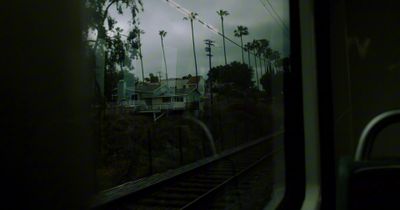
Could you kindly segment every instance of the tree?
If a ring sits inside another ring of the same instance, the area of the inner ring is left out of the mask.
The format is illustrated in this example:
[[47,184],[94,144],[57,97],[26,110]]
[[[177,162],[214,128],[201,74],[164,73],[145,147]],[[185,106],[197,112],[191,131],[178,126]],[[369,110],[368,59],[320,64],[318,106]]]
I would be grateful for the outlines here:
[[186,75],[188,76],[183,76],[182,79],[189,79],[193,76],[190,74]]
[[161,30],[160,32],[159,30],[160,39],[161,37],[161,42],[163,57],[164,62],[165,66],[165,70],[167,85],[168,87],[168,75],[167,64],[165,54],[165,52],[163,38],[166,36],[167,32],[163,30]]
[[268,72],[268,73],[263,74],[260,80],[260,82],[264,90],[267,94],[267,97],[271,97],[272,95],[272,91],[271,93],[272,87],[271,89],[272,83],[272,75],[273,77],[272,73]]
[[264,74],[262,78],[261,77],[261,82],[266,93],[267,97],[277,97],[281,95],[283,90],[284,73],[282,72],[273,73],[275,72],[270,72],[265,74]]
[[116,87],[117,89],[117,84],[119,80],[124,79],[124,74],[119,74],[117,68],[118,65],[120,69],[119,73],[125,69],[123,68],[126,58],[126,53],[124,44],[121,38],[120,32],[122,32],[121,28],[116,28],[117,33],[112,37],[107,37],[106,42],[106,47],[107,49],[105,55],[105,73],[104,92],[104,96],[107,101],[113,101],[113,92]]
[[[198,15],[197,13],[192,12],[187,16],[189,17],[184,17],[184,20],[190,20],[191,26],[191,33],[192,37],[193,51],[194,56],[195,70],[195,74],[196,78],[198,77],[198,73],[197,62],[195,46],[194,31],[193,24],[193,20],[195,20]],[[196,91],[198,88],[198,83],[196,83]]]
[[243,26],[237,26],[237,28],[238,29],[234,30],[234,34],[236,37],[240,37],[241,41],[241,45],[242,57],[242,63],[244,63],[244,58],[243,41],[243,36],[245,36],[249,34],[248,29],[247,27]]
[[120,69],[120,71],[121,71],[125,70],[123,69],[126,58],[126,53],[124,43],[121,38],[122,28],[121,30],[118,26],[116,29],[117,33],[114,37],[114,47],[113,49],[116,56],[116,60],[119,65]]
[[150,73],[149,76],[150,77],[145,79],[148,79],[149,82],[154,83],[158,83],[159,81],[159,77],[156,76],[152,73]]
[[251,50],[251,43],[249,42],[247,42],[244,47],[245,51],[247,51],[248,55],[248,66],[251,68],[250,52]]
[[278,64],[280,59],[280,55],[279,51],[274,50],[271,55],[271,58],[274,63],[274,64],[275,70],[277,66],[278,68]]
[[[260,64],[262,60],[263,62],[264,60],[264,74],[268,71],[266,70],[267,66],[265,60],[267,53],[268,50],[269,52],[269,41],[266,39],[260,39],[262,40],[258,40],[259,45],[258,46],[258,53],[260,57]],[[265,59],[262,59],[263,58]]]
[[[124,44],[118,40],[114,42],[112,39],[118,39],[115,35],[111,35],[107,32],[115,32],[114,28],[117,22],[114,18],[109,15],[109,9],[114,5],[119,14],[123,14],[124,10],[123,8],[129,9],[131,14],[131,21],[132,25],[136,25],[136,16],[140,9],[143,10],[142,0],[84,0],[84,8],[87,18],[85,28],[83,31],[83,39],[89,42],[93,42],[93,45],[86,45],[94,65],[90,66],[90,67],[94,75],[95,90],[98,102],[101,102],[104,95],[101,94],[99,81],[96,77],[96,54],[99,46],[100,40],[104,40],[107,46],[113,46],[113,49],[106,49],[105,56],[106,63],[104,71],[106,79],[111,79],[111,81],[105,81],[105,85],[112,89],[113,85],[115,82],[115,70],[112,63],[119,63],[121,68],[123,65],[122,61],[125,56],[120,52]],[[111,91],[106,89],[106,86],[104,91],[106,98],[110,98]],[[89,40],[89,35],[91,32],[95,32],[96,36],[94,40]],[[110,52],[114,50],[118,52]]]
[[251,43],[251,49],[253,50],[255,63],[255,70],[256,74],[257,84],[258,90],[260,87],[260,80],[258,75],[257,64],[257,60],[258,52],[259,44],[257,40],[253,40]]
[[290,70],[290,58],[288,57],[284,57],[283,59],[282,57],[282,62],[283,72],[289,72]]
[[[253,49],[253,44],[251,42],[247,42],[245,45],[245,50],[247,51],[248,55],[248,64],[249,68],[252,68],[251,63],[251,52]],[[254,70],[256,74],[256,85],[259,90],[259,82],[257,68],[257,62],[255,59],[255,66]],[[256,57],[255,58],[256,60]]]
[[[143,62],[142,47],[141,38],[141,34],[145,34],[143,33],[145,32],[138,27],[136,25],[135,28],[131,31],[129,33],[127,40],[130,44],[133,50],[134,49],[139,49],[139,51],[138,55],[140,60],[142,77],[142,82],[144,82],[144,67]],[[135,54],[131,54],[133,55],[132,59],[134,59],[136,58]]]
[[226,47],[225,41],[224,24],[224,16],[228,16],[229,14],[229,12],[221,9],[222,10],[217,11],[217,14],[220,16],[221,20],[222,30],[223,40],[224,56],[225,61],[225,65],[227,65]]
[[230,84],[235,89],[244,90],[252,88],[254,85],[252,79],[253,75],[253,71],[252,69],[248,67],[248,65],[237,62],[233,62],[227,65],[214,67],[209,71],[208,76],[208,82],[216,83],[221,84],[226,84],[226,85]]
[[[264,57],[267,62],[266,66],[270,66],[271,62],[271,60],[272,52],[273,52],[271,48],[267,47],[264,51]],[[268,71],[269,72],[270,72],[273,70],[269,68]]]
[[[132,25],[136,25],[136,16],[140,9],[144,10],[143,9],[143,5],[142,0],[85,0],[85,9],[88,13],[87,27],[86,31],[84,31],[84,35],[88,36],[89,30],[93,30],[97,32],[97,36],[93,48],[95,50],[97,49],[99,40],[104,39],[108,36],[107,32],[112,30],[117,21],[109,15],[109,10],[114,4],[119,14],[123,14],[123,7],[130,9],[131,15]],[[106,29],[105,24],[107,20],[108,29]]]

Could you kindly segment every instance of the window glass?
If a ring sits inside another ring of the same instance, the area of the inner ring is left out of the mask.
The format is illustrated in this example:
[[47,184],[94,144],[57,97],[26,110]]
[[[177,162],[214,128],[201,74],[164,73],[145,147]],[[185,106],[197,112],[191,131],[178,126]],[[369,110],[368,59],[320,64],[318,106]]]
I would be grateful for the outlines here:
[[[267,204],[277,183],[284,179],[283,149],[283,73],[289,70],[289,1],[265,0],[209,0],[205,1],[187,0],[136,0],[128,1],[86,0],[86,8],[89,12],[88,25],[84,32],[94,83],[94,109],[97,152],[96,161],[98,190],[102,191],[133,180],[141,180],[211,158],[240,149],[243,158],[229,158],[232,176],[266,156],[270,159],[256,170],[243,177],[239,184],[251,179],[255,190],[251,192],[259,195],[253,203],[258,206]],[[218,195],[228,199],[232,194],[222,194]],[[230,193],[239,187],[230,185]],[[258,190],[253,181],[260,183]],[[250,147],[253,142],[258,142],[255,147]]]

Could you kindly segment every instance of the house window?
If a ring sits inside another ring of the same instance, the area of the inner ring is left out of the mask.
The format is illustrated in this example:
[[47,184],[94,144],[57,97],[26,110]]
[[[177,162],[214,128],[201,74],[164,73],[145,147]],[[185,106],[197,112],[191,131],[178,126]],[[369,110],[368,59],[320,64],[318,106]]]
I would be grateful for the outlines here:
[[183,97],[176,97],[175,100],[177,102],[184,102],[184,101]]
[[136,100],[134,101],[138,100],[138,95],[137,94],[133,94],[132,96],[131,94],[131,100]]
[[171,102],[171,98],[169,97],[163,97],[162,100],[163,103],[166,103]]
[[145,101],[146,105],[151,106],[152,106],[152,99],[146,99]]

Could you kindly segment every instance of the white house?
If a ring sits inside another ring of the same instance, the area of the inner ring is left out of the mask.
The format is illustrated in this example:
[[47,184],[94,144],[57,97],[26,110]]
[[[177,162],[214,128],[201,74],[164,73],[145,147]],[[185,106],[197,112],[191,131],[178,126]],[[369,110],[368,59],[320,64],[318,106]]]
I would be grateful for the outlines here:
[[181,90],[196,88],[196,83],[198,83],[198,91],[203,97],[205,94],[205,81],[203,77],[202,76],[198,76],[196,77],[194,76],[186,79],[180,78],[171,78],[167,80],[161,80],[161,85],[168,85],[168,87],[172,90]]
[[190,109],[194,108],[196,102],[200,101],[200,94],[194,87],[177,89],[168,87],[166,84],[152,83],[146,83],[137,85],[135,88],[129,88],[121,81],[118,92],[121,97],[119,98],[125,98],[125,100],[118,100],[123,101],[122,105],[133,108],[135,111],[142,112],[160,112],[164,110],[183,110]]

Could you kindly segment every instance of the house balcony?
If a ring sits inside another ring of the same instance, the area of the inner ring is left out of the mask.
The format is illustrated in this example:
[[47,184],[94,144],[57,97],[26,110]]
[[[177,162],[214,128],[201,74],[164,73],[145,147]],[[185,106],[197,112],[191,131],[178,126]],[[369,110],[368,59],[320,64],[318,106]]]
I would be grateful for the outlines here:
[[143,101],[130,101],[126,106],[134,109],[135,111],[140,112],[160,112],[170,110],[183,110],[187,109],[187,106],[185,102],[171,102],[148,105]]

